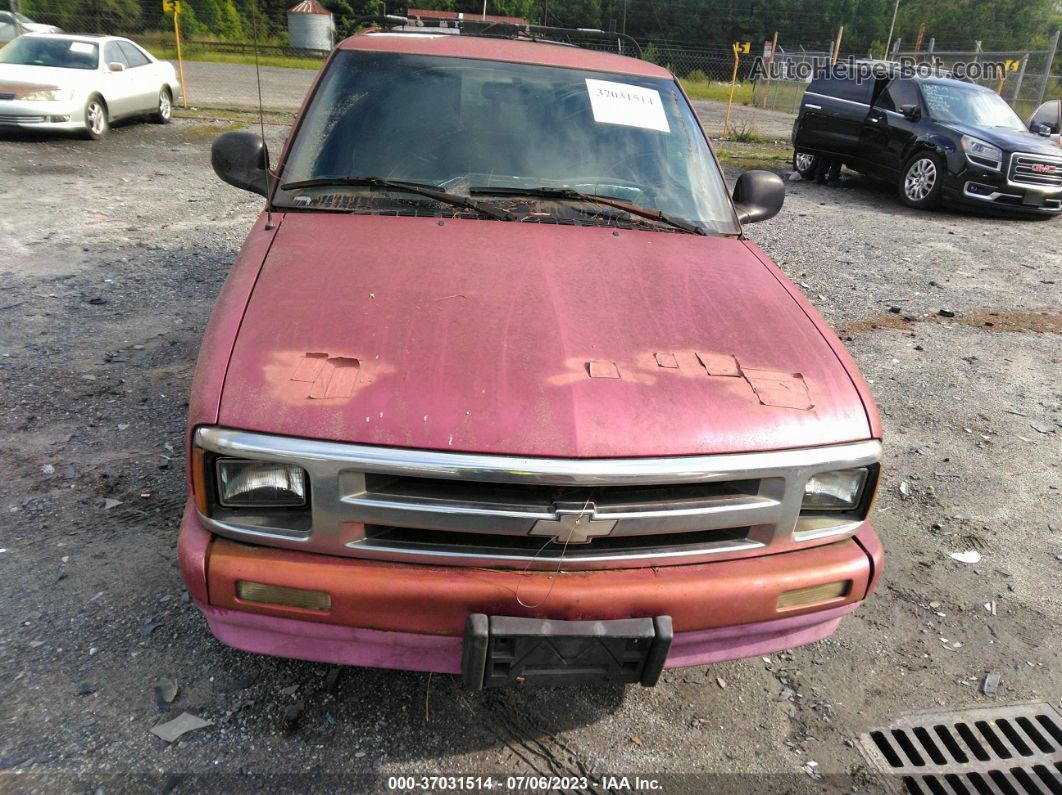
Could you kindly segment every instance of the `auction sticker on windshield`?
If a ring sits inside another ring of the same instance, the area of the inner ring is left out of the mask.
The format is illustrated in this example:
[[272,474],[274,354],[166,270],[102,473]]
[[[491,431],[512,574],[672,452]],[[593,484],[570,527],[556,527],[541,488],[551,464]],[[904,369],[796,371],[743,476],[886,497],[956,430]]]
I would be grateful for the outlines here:
[[639,86],[587,78],[586,82],[595,122],[614,124],[671,132],[658,91]]

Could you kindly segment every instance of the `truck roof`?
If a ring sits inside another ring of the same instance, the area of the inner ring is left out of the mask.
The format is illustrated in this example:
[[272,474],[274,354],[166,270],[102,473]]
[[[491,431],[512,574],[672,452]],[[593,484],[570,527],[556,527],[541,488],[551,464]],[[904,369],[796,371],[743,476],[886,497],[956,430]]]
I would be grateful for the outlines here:
[[356,35],[343,40],[337,47],[341,50],[358,50],[488,60],[549,66],[649,77],[672,79],[672,75],[664,68],[640,59],[566,45],[483,36],[395,32],[376,32]]

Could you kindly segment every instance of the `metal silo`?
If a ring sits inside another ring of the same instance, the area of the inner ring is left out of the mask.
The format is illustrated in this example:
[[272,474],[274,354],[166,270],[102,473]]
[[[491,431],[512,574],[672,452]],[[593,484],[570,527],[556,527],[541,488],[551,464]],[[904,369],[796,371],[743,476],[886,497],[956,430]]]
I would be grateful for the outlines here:
[[290,48],[326,51],[332,50],[334,28],[332,14],[316,0],[303,0],[287,11]]

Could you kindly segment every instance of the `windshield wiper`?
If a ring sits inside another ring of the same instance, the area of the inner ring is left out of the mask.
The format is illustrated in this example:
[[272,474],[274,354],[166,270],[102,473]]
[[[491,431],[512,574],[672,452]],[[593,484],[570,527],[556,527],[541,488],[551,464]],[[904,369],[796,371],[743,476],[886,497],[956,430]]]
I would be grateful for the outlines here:
[[454,206],[470,209],[497,220],[512,221],[516,220],[516,216],[502,209],[488,206],[467,197],[445,191],[433,185],[384,179],[377,177],[350,177],[335,176],[316,178],[286,183],[280,186],[284,191],[320,187],[367,187],[406,192],[421,195]]
[[469,192],[476,195],[524,196],[551,198],[595,203],[619,209],[633,215],[662,223],[691,234],[706,235],[707,233],[703,228],[687,221],[669,216],[655,209],[648,208],[629,202],[604,195],[586,193],[570,188],[541,187],[533,188],[511,187],[472,187]]

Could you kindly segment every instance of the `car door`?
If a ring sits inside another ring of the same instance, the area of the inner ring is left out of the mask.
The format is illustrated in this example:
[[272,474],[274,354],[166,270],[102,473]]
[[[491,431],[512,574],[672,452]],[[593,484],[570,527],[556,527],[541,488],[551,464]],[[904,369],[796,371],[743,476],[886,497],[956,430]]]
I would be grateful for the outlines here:
[[125,57],[128,65],[127,69],[130,79],[130,87],[134,98],[135,112],[148,112],[153,111],[157,108],[159,92],[161,88],[161,82],[149,58],[132,42],[122,40],[117,42]]
[[137,112],[135,92],[133,88],[133,76],[126,58],[117,41],[106,41],[103,47],[102,70],[103,94],[108,106],[109,115],[111,119],[129,115]]
[[815,79],[805,93],[801,110],[803,123],[797,137],[797,148],[808,148],[840,155],[855,155],[858,151],[863,122],[868,112],[873,80],[861,80],[844,70],[835,69],[828,75]]
[[1060,141],[1060,129],[1062,129],[1062,100],[1053,100],[1044,103],[1040,106],[1030,119],[1028,125],[1031,129],[1035,124],[1046,125],[1050,131],[1050,138],[1057,142]]
[[911,143],[917,135],[918,120],[911,120],[904,116],[900,109],[906,106],[916,106],[920,115],[924,115],[925,109],[919,88],[913,80],[896,78],[891,80],[877,93],[862,126],[860,144],[860,157],[876,175],[890,178],[896,176],[902,168]]

